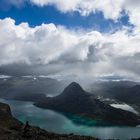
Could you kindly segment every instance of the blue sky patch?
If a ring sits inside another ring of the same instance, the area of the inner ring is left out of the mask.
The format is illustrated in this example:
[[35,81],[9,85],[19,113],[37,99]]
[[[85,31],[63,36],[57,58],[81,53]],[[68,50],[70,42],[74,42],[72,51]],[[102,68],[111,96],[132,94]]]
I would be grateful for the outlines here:
[[92,29],[102,32],[108,32],[108,31],[121,28],[123,26],[132,26],[129,22],[129,18],[125,13],[117,22],[113,22],[115,21],[109,19],[105,19],[102,13],[102,12],[91,13],[90,15],[86,16],[81,16],[79,12],[76,12],[62,13],[59,11],[53,6],[48,6],[40,7],[27,3],[23,6],[19,7],[14,7],[14,6],[3,9],[4,8],[0,7],[0,18],[2,19],[8,17],[15,19],[16,23],[16,24],[20,24],[22,22],[28,22],[31,27],[42,24],[43,23],[53,23],[56,25],[62,25],[66,27],[72,29],[70,28],[75,29],[80,28],[89,30]]

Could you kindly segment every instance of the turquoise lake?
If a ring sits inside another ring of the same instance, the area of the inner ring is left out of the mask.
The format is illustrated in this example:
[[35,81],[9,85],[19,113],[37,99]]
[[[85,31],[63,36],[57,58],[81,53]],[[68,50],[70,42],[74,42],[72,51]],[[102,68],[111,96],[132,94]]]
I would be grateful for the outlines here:
[[32,102],[28,102],[9,100],[0,99],[0,102],[7,103],[11,106],[12,114],[18,119],[23,122],[29,121],[31,125],[36,125],[47,130],[47,131],[59,133],[72,133],[82,135],[88,135],[96,137],[103,139],[114,138],[124,140],[131,138],[136,138],[140,137],[140,128],[138,127],[130,127],[110,126],[106,126],[106,124],[101,124],[102,126],[95,121],[94,121],[87,119],[83,119],[79,117],[70,115],[65,115],[51,110],[38,108],[39,107],[34,106]]

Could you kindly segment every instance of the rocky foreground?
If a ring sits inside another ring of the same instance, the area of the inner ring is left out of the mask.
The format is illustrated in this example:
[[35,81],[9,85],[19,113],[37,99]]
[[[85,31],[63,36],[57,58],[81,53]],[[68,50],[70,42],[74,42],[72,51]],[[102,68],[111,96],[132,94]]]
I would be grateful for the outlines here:
[[[82,136],[70,134],[57,134],[51,133],[39,128],[39,127],[30,126],[27,122],[27,124],[24,124],[19,121],[13,117],[10,109],[9,105],[1,103],[0,104],[0,140],[99,140],[101,139],[86,136]],[[140,139],[131,139],[134,140],[140,140]]]
[[78,136],[71,134],[68,135],[58,134],[51,133],[39,128],[39,127],[30,126],[29,124],[24,124],[19,121],[12,116],[11,111],[9,105],[1,103],[0,104],[0,140],[99,140],[97,139],[92,137]]

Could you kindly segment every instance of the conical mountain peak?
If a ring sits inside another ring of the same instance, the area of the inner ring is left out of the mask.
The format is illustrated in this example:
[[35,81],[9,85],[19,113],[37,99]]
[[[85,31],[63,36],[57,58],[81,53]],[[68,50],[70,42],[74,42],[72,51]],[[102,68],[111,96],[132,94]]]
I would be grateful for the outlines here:
[[68,85],[65,89],[74,90],[82,90],[83,91],[82,87],[77,83],[76,82],[72,82],[72,83]]
[[62,94],[63,95],[74,95],[81,94],[85,93],[85,92],[79,84],[75,82],[73,82],[67,86],[64,90]]

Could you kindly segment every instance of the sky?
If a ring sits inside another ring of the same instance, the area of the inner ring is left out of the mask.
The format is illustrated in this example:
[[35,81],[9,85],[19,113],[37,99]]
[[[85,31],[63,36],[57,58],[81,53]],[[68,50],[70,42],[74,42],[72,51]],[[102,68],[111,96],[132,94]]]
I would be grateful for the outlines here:
[[140,0],[60,0],[7,0],[9,1],[0,0],[0,74],[5,75],[44,75],[56,77],[71,78],[96,79],[104,77],[111,79],[123,79],[140,80],[140,19]]

